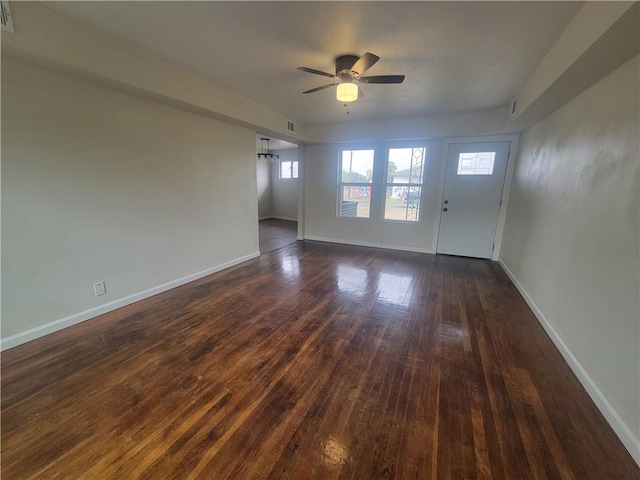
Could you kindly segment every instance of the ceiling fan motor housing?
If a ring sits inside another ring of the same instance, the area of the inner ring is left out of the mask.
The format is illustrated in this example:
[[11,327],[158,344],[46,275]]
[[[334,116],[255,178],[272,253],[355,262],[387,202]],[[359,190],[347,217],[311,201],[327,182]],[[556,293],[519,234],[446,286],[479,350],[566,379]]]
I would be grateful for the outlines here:
[[355,55],[343,55],[336,58],[335,62],[336,68],[336,76],[341,77],[345,76],[349,76],[349,73],[354,64],[357,62],[360,57]]
[[[369,52],[359,57],[356,55],[342,55],[335,58],[335,65],[336,73],[334,74],[307,67],[296,67],[300,71],[331,78],[335,82],[302,92],[306,94],[312,93],[332,87],[337,86],[343,90],[350,90],[356,98],[343,101],[354,101],[357,97],[357,87],[356,82],[381,84],[398,84],[404,82],[404,75],[388,75],[362,76],[362,74],[371,68],[381,58]],[[336,98],[343,102],[341,95]],[[348,84],[354,84],[353,88],[349,88]],[[346,96],[343,98],[351,98],[351,96]]]

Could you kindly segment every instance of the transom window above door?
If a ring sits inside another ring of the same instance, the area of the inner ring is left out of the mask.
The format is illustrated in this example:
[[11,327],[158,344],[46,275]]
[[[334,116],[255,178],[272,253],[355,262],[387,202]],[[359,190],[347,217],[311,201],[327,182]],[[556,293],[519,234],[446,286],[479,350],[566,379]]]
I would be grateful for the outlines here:
[[496,152],[479,152],[475,153],[460,153],[459,155],[457,173],[459,175],[492,175],[493,173]]

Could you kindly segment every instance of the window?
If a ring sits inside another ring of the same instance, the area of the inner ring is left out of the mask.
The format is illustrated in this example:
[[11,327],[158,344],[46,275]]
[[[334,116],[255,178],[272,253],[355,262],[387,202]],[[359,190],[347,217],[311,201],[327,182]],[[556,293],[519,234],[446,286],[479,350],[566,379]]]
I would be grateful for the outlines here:
[[476,153],[460,153],[457,172],[458,175],[492,175],[493,171],[494,163],[496,152],[480,152]]
[[341,217],[349,217],[370,218],[370,204],[372,185],[374,158],[374,150],[343,150],[340,164],[339,195],[339,206],[338,215]]
[[298,161],[280,161],[280,179],[298,179]]
[[414,222],[419,221],[422,187],[423,183],[424,165],[426,158],[426,147],[413,147],[411,148],[392,148],[388,150],[386,193],[384,213],[384,219]]

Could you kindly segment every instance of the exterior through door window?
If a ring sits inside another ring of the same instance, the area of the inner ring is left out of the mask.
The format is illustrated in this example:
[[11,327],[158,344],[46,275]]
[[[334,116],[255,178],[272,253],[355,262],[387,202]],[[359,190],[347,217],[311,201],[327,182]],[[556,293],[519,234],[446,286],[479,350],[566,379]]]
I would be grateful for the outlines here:
[[460,153],[458,162],[457,175],[492,175],[494,166],[496,152],[479,152],[475,153]]

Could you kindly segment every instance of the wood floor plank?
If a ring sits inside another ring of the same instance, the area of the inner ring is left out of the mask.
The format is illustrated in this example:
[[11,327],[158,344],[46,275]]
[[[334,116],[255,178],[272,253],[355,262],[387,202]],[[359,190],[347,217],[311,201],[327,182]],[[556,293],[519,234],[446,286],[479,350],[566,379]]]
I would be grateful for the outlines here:
[[261,253],[267,253],[283,246],[297,241],[297,222],[278,219],[267,219],[259,221],[259,249]]
[[305,241],[282,247],[248,262],[2,353],[1,469],[2,479],[327,479],[640,479],[640,472],[499,265],[489,261],[391,251]]

